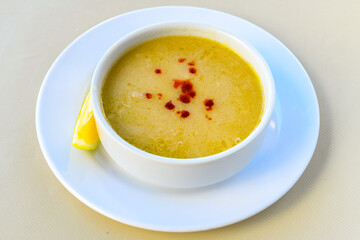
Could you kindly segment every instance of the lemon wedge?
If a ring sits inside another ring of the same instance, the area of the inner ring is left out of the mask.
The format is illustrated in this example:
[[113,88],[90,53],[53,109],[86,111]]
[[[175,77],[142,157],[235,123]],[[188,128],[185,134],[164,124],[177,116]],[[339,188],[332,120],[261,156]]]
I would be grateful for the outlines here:
[[100,142],[98,134],[92,109],[90,102],[90,90],[83,104],[80,112],[78,116],[74,131],[72,142],[72,145],[77,148],[84,150],[92,150],[96,148]]

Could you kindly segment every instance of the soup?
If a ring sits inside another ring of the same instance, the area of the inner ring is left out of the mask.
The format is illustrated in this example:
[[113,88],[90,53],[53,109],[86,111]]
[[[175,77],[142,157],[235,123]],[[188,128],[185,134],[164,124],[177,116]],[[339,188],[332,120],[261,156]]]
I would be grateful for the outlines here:
[[147,41],[133,48],[123,55],[113,66],[106,77],[102,92],[102,101],[104,113],[109,123],[119,136],[132,145],[147,152],[160,156],[176,158],[192,158],[203,157],[222,152],[238,144],[251,134],[261,120],[264,102],[262,87],[259,77],[250,64],[228,47],[218,42],[206,38],[191,36],[166,36]]

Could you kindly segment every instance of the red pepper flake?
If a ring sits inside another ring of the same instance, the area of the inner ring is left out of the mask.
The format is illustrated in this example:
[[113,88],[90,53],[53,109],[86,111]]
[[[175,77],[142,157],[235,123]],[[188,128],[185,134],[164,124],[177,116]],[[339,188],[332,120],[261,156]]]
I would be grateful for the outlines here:
[[185,58],[180,58],[179,57],[178,62],[182,63],[187,59]]
[[181,113],[180,117],[183,118],[187,118],[190,114],[188,111],[184,110],[183,110],[179,113]]
[[145,94],[147,99],[151,99],[152,98],[152,94],[151,93],[147,93]]
[[180,114],[180,111],[175,112],[178,114]]
[[183,82],[181,87],[182,91],[182,93],[186,93],[191,91],[193,88],[193,84],[188,80],[187,80]]
[[193,99],[196,95],[196,93],[193,89],[193,85],[190,80],[182,80],[174,79],[174,88],[178,88],[180,85],[181,87],[182,94],[179,95],[178,100],[184,103],[190,103],[192,97]]
[[189,67],[189,72],[193,74],[195,74],[197,72],[196,68],[192,67],[190,69]]
[[204,100],[204,104],[206,107],[207,112],[208,111],[212,110],[212,108],[214,104],[214,103],[213,99],[206,99]]
[[155,73],[157,74],[161,74],[162,73],[161,69],[155,69]]
[[205,116],[208,120],[212,120],[213,119],[206,114]]
[[174,79],[173,82],[174,80],[174,85],[173,83],[174,88],[177,88],[182,85],[184,81],[182,80]]
[[158,93],[157,96],[158,94],[158,99],[162,99],[163,95],[164,94]]
[[195,65],[194,61],[192,61],[187,64],[190,66],[195,66]]
[[186,94],[180,94],[180,97],[179,95],[178,100],[182,102],[188,104],[186,103],[190,103],[191,99],[189,98],[191,97]]
[[196,92],[192,90],[192,91],[189,92],[188,95],[193,98],[196,96]]
[[172,102],[173,101],[170,101],[165,104],[165,108],[167,108],[168,110],[172,110],[176,107],[175,106]]

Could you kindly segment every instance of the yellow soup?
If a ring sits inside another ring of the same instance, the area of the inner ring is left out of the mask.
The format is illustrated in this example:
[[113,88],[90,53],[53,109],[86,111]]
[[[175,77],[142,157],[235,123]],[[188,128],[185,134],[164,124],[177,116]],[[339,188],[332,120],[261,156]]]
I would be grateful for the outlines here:
[[165,36],[148,41],[130,50],[117,61],[107,75],[102,92],[103,109],[108,120],[112,127],[124,140],[138,148],[150,153],[166,157],[181,158],[191,158],[202,157],[219,153],[232,147],[244,140],[256,127],[261,119],[263,107],[263,91],[258,75],[250,65],[240,56],[228,47],[210,39],[191,36]]

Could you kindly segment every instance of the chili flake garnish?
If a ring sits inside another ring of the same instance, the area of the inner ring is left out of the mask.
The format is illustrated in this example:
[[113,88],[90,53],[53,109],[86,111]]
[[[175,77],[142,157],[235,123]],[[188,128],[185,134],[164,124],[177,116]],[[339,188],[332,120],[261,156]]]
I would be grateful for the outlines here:
[[195,91],[191,91],[187,94],[191,97],[194,98],[196,96],[196,92]]
[[190,80],[182,80],[174,79],[174,88],[178,88],[180,85],[181,87],[182,94],[179,95],[178,100],[184,103],[190,103],[192,97],[193,99],[196,95],[196,93],[193,89],[193,85]]
[[174,79],[173,82],[174,80],[174,85],[173,83],[174,88],[177,88],[182,85],[184,81],[182,80]]
[[191,91],[193,87],[193,84],[188,80],[187,80],[183,82],[181,87],[182,93],[186,93]]
[[205,116],[208,120],[212,120],[213,119],[206,114]]
[[194,66],[195,65],[194,61],[192,61],[187,64],[190,66]]
[[179,113],[181,113],[180,117],[183,118],[187,118],[190,114],[188,111],[184,110],[183,110]]
[[176,107],[175,106],[172,102],[173,101],[170,101],[165,104],[165,108],[167,108],[168,110],[172,110]]
[[147,93],[145,94],[147,99],[151,99],[152,98],[152,94],[151,93]]
[[187,59],[185,58],[180,58],[179,57],[178,62],[182,63]]
[[212,110],[212,108],[214,104],[214,103],[213,99],[206,99],[204,100],[204,104],[206,107],[207,112],[208,111]]
[[189,98],[191,97],[186,94],[180,94],[180,97],[179,95],[178,100],[184,103],[190,103],[191,99]]
[[190,69],[189,67],[189,72],[193,74],[195,74],[197,72],[196,68],[192,67]]
[[159,93],[157,94],[159,99],[162,99],[163,95],[164,94]]
[[155,69],[155,73],[157,74],[161,74],[162,73],[161,69]]

